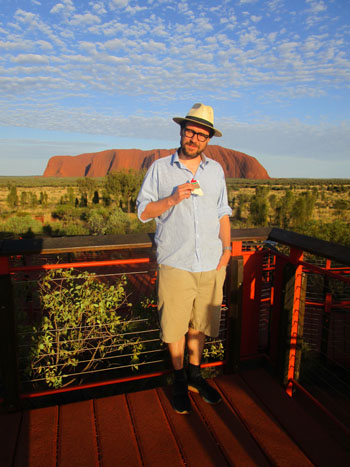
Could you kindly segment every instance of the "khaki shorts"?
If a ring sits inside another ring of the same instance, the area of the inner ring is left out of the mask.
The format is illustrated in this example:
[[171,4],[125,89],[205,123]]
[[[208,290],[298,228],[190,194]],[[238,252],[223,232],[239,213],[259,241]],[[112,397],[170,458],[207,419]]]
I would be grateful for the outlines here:
[[223,296],[223,285],[226,273],[226,268],[221,268],[219,272],[215,270],[204,272],[191,272],[164,265],[159,265],[158,276],[158,308],[161,332],[161,338],[164,342],[169,343],[177,342],[186,334],[189,328],[192,328],[203,333],[208,336],[215,337],[219,334],[221,311],[221,307]]

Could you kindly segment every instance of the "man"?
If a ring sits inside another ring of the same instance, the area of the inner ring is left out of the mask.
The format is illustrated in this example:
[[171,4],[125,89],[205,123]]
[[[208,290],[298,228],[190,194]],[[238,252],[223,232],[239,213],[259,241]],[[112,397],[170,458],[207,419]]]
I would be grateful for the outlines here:
[[[157,246],[158,278],[158,307],[162,340],[167,343],[174,371],[173,405],[176,412],[186,414],[190,412],[191,407],[188,390],[199,393],[206,402],[214,404],[221,401],[219,393],[202,378],[200,370],[201,359],[206,336],[217,337],[219,330],[223,283],[227,267],[231,254],[231,231],[229,217],[232,212],[228,204],[224,173],[221,165],[203,154],[212,136],[222,136],[221,132],[214,128],[213,108],[202,104],[195,104],[184,118],[176,117],[172,119],[181,126],[180,135],[180,147],[175,154],[155,161],[147,172],[137,199],[138,217],[144,223],[154,218],[156,222],[155,242]],[[184,368],[184,358],[186,345],[188,356],[188,373]]]

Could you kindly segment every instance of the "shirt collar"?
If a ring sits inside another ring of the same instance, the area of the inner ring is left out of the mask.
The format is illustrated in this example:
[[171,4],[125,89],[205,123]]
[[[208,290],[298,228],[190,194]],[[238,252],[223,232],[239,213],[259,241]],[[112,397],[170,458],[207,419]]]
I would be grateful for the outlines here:
[[[177,163],[179,166],[181,162],[179,158],[178,150],[172,156],[172,160],[171,162],[172,164]],[[209,162],[207,158],[203,152],[201,155],[202,162],[201,160],[200,166],[203,167]]]

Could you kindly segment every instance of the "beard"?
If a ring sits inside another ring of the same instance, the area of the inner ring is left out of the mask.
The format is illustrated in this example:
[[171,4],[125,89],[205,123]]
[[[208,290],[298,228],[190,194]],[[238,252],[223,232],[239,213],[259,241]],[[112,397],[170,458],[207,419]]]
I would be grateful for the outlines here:
[[182,154],[188,158],[194,159],[195,158],[199,156],[203,151],[203,149],[198,145],[194,143],[183,143],[181,146],[181,150]]

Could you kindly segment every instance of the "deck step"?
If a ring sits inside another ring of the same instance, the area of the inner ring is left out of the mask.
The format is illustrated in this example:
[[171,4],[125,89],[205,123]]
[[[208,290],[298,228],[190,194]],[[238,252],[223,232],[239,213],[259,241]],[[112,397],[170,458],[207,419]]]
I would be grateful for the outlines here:
[[312,466],[313,464],[294,441],[290,438],[270,411],[256,397],[239,375],[232,375],[221,377],[217,384],[234,410],[260,447],[271,464],[281,467]]
[[320,424],[318,419],[313,418],[311,415],[312,411],[304,409],[294,398],[290,398],[276,380],[272,378],[263,368],[242,372],[241,375],[243,379],[255,394],[265,405],[289,435],[300,447],[304,451],[314,464],[320,467],[328,467],[331,465],[350,465],[350,438],[347,442],[347,449],[344,447],[343,436],[341,440],[336,429],[331,430],[327,424]]

